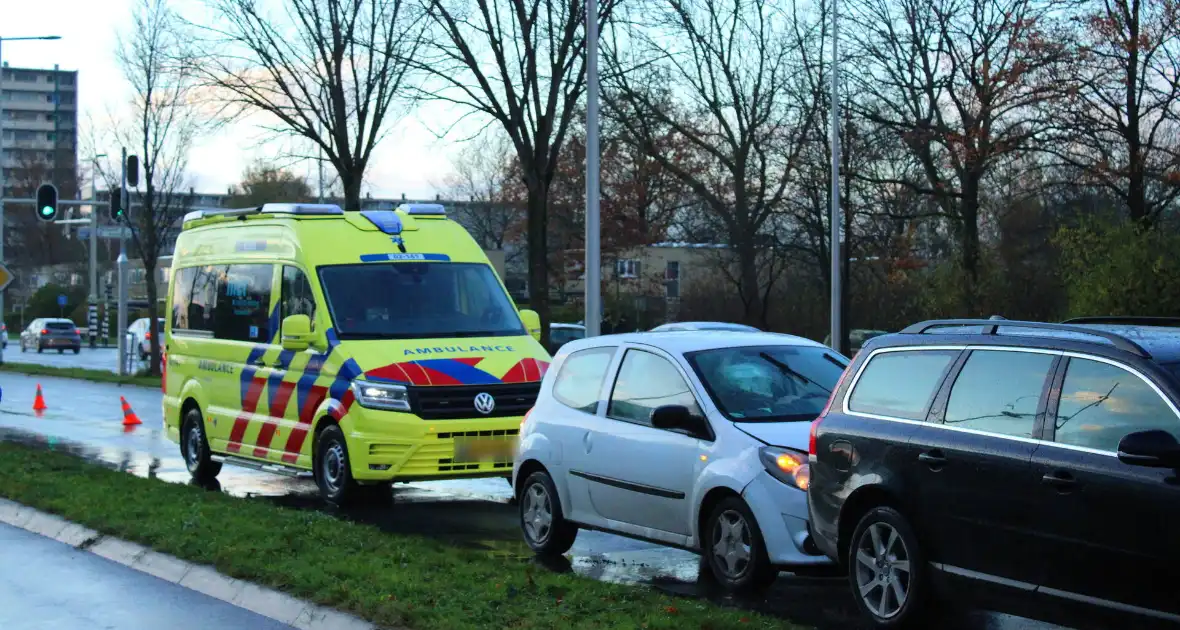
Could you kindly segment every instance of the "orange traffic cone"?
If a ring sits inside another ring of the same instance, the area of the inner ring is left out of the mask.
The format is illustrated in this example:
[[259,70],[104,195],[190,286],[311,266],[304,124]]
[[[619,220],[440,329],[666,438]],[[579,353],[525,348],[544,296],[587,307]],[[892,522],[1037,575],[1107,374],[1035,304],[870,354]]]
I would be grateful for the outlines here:
[[36,394],[33,406],[33,411],[42,411],[48,408],[44,400],[40,384],[37,384]]
[[123,427],[143,424],[133,411],[123,396],[120,397],[124,417],[123,422]]

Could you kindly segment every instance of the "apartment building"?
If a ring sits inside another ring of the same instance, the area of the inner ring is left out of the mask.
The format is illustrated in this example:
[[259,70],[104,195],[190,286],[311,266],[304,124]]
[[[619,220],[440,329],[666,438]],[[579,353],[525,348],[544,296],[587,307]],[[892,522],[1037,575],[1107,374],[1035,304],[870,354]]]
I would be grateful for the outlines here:
[[5,64],[0,70],[0,167],[4,170],[5,196],[25,196],[33,194],[38,186],[47,182],[57,185],[61,198],[76,198],[78,193],[77,124],[77,71],[62,71],[56,66],[52,69],[12,68]]

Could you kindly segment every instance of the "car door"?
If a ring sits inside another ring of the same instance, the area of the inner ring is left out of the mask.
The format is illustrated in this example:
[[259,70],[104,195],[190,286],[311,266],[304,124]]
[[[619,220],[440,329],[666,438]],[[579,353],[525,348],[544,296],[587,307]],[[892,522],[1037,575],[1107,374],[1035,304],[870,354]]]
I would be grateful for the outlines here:
[[907,486],[917,492],[932,560],[950,574],[993,582],[1020,582],[1023,589],[1035,586],[1038,573],[1033,517],[1035,511],[1030,460],[1038,445],[1050,378],[1060,358],[1057,353],[1021,350],[975,348],[968,351],[956,373],[946,382],[931,410],[931,423],[910,438],[916,454],[909,466],[911,472]]
[[1180,583],[1180,479],[1176,470],[1134,466],[1118,460],[1118,442],[1129,433],[1160,428],[1180,438],[1180,417],[1176,408],[1147,376],[1108,359],[1070,355],[1060,380],[1060,394],[1047,426],[1053,443],[1040,449],[1034,457],[1036,520],[1041,524],[1045,574],[1040,591],[1068,599],[1084,600],[1115,608],[1127,606],[1180,616],[1180,601],[1175,586]]
[[235,416],[227,440],[227,451],[262,459],[268,455],[276,424],[270,417],[268,399],[264,394],[275,360],[280,350],[271,329],[278,326],[272,317],[275,274],[275,265],[268,263],[229,264],[218,286],[217,302],[214,308],[214,337],[219,358],[226,364],[232,365],[237,378],[223,399]]
[[650,421],[652,410],[664,405],[683,405],[695,414],[704,415],[684,373],[670,357],[652,348],[627,347],[622,358],[606,409],[606,418],[587,434],[583,446],[585,457],[577,470],[571,469],[570,474],[586,480],[592,509],[603,519],[632,526],[627,531],[652,538],[667,538],[667,534],[687,537],[690,533],[690,493],[703,462],[700,458],[705,444],[700,437],[652,427]]
[[617,346],[601,346],[579,350],[569,354],[553,367],[556,371],[551,392],[552,402],[547,402],[536,412],[537,432],[543,434],[550,444],[551,461],[545,462],[558,485],[566,488],[570,520],[595,525],[603,525],[591,506],[589,482],[585,477],[575,476],[571,472],[585,470],[590,453],[587,446],[592,444],[589,435],[602,429],[606,405],[608,376],[614,372],[618,350]]
[[[278,352],[269,363],[264,402],[268,417],[260,430],[254,449],[254,456],[288,464],[311,466],[310,457],[301,455],[307,429],[313,422],[313,415],[319,398],[304,391],[302,397],[297,390],[301,378],[313,379],[318,372],[308,369],[310,361],[322,364],[324,348],[311,348],[298,352],[281,350],[281,330],[268,331],[272,352]],[[277,301],[279,315],[273,322],[279,329],[283,319],[292,315],[307,315],[311,321],[313,334],[318,330],[317,315],[317,300],[306,273],[297,266],[286,265],[281,267]]]

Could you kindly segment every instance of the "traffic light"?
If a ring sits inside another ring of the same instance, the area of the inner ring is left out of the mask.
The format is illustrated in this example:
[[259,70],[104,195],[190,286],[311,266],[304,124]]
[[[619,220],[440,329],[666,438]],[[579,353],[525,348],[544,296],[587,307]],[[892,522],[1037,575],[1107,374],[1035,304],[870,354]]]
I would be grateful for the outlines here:
[[127,157],[126,172],[127,185],[132,188],[137,188],[138,184],[139,164],[139,158],[135,155],[131,155]]
[[110,200],[109,205],[110,219],[115,222],[122,220],[124,216],[124,209],[122,206],[122,190],[118,187],[110,189]]
[[37,217],[41,220],[47,222],[53,222],[57,218],[58,210],[58,192],[55,186],[51,184],[42,184],[37,191],[37,203],[36,207]]

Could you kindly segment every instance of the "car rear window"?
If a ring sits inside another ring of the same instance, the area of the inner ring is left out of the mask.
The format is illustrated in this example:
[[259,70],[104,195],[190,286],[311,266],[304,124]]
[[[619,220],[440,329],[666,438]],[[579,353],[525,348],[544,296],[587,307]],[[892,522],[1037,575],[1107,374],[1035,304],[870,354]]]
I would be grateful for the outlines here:
[[45,327],[50,330],[65,331],[73,331],[77,328],[74,324],[67,322],[48,322]]
[[925,420],[928,408],[948,368],[959,354],[958,350],[903,350],[878,353],[871,357],[856,381],[848,401],[850,411],[914,420]]

